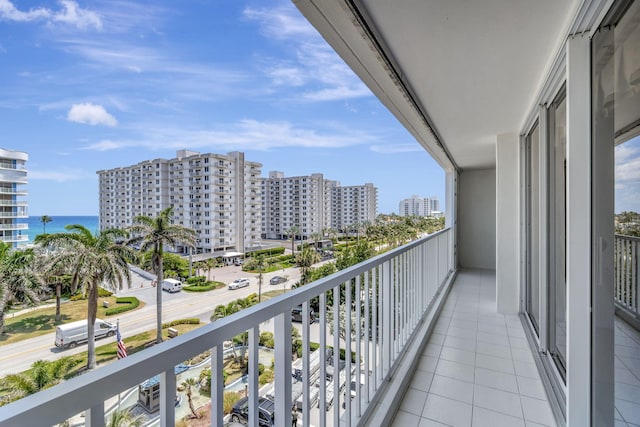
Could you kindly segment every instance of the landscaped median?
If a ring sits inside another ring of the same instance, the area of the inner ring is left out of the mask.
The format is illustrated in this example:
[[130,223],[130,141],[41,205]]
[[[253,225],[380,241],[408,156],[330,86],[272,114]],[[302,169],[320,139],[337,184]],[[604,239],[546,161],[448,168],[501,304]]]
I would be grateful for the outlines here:
[[204,292],[217,289],[222,288],[226,286],[223,282],[214,281],[210,281],[206,280],[205,276],[195,276],[187,279],[185,285],[181,288],[185,291],[192,292]]
[[[66,323],[86,319],[87,315],[87,300],[75,298],[64,302],[61,306],[61,321],[56,322],[55,318],[56,306],[48,306],[43,308],[32,310],[26,313],[13,316],[9,314],[5,319],[5,334],[0,336],[0,346],[55,332],[56,326]],[[140,301],[135,297],[116,297],[109,292],[99,298],[97,317],[107,320],[112,316],[143,307],[144,303]]]

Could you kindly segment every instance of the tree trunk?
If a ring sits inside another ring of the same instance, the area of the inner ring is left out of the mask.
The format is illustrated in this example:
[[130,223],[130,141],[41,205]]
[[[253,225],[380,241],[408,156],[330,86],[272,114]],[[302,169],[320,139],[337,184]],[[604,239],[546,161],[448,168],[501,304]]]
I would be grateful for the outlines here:
[[56,287],[56,308],[55,321],[60,323],[61,319],[61,288],[62,284],[57,282]]
[[5,317],[4,308],[6,307],[2,306],[4,307],[0,307],[0,336],[4,334],[5,325],[4,318]]
[[157,277],[156,293],[157,299],[156,303],[157,319],[157,333],[156,342],[160,344],[163,340],[162,335],[162,295],[163,269],[162,248],[160,247],[159,251],[161,251],[157,255],[157,269],[156,273]]
[[192,413],[194,419],[195,418],[199,418],[199,417],[194,407],[193,401],[192,398],[191,386],[187,386],[187,395],[189,407]]
[[98,300],[99,294],[99,281],[94,280],[89,290],[88,297],[88,313],[87,317],[88,335],[87,367],[90,370],[96,368],[95,339],[95,323],[97,315]]

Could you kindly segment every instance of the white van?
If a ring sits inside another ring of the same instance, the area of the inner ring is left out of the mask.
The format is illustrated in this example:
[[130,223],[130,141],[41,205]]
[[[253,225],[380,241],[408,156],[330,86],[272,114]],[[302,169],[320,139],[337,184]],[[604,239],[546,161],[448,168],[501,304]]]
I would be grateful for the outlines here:
[[[82,343],[87,342],[88,338],[88,326],[86,320],[82,320],[57,326],[56,330],[55,343],[56,347],[63,348],[73,348]],[[95,339],[114,336],[116,332],[116,325],[96,318],[94,330]]]
[[164,279],[162,283],[162,290],[165,291],[172,293],[181,291],[182,287],[182,283],[180,281],[173,279]]

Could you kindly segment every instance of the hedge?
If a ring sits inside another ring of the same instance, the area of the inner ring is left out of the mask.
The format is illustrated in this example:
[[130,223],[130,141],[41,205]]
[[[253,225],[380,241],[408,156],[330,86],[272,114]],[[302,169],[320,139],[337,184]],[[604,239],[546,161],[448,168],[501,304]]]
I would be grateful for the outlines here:
[[183,324],[199,324],[201,319],[197,318],[186,318],[184,319],[179,319],[166,323],[162,323],[162,328],[165,329],[176,325]]
[[263,249],[247,253],[246,256],[249,257],[253,257],[264,254],[267,255],[280,255],[284,253],[285,249],[284,247],[277,247],[273,248]]
[[205,284],[187,285],[182,288],[184,290],[190,292],[204,292],[212,290],[225,285],[221,282],[208,282]]
[[129,297],[120,297],[116,298],[116,304],[124,304],[119,306],[108,308],[105,312],[106,315],[109,316],[135,309],[139,306],[140,302],[136,297],[131,296]]

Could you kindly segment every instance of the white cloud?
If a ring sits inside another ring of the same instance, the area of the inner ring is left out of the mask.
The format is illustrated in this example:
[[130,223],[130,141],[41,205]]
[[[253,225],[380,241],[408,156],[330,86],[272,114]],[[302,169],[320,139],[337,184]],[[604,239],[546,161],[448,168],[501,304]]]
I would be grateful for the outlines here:
[[309,37],[318,36],[316,31],[297,11],[293,5],[285,5],[275,8],[247,8],[243,11],[243,15],[248,19],[261,22],[263,30],[267,36],[279,39],[287,39],[297,37]]
[[69,111],[67,116],[67,120],[74,122],[92,125],[97,125],[116,126],[118,122],[114,117],[105,110],[103,106],[90,103],[85,103],[81,104],[74,104]]
[[269,38],[279,40],[287,45],[287,52],[294,52],[294,58],[284,60],[271,58],[266,59],[264,73],[271,78],[272,84],[279,86],[299,87],[307,85],[301,98],[310,101],[332,101],[364,97],[373,95],[368,89],[342,60],[320,36],[316,31],[300,14],[292,4],[288,4],[276,8],[268,9],[246,8],[243,15],[248,19],[258,22],[263,32]]
[[375,142],[379,138],[365,132],[333,128],[329,125],[320,130],[297,127],[288,122],[264,122],[253,120],[243,120],[235,123],[219,125],[212,129],[200,130],[187,130],[176,128],[165,128],[155,125],[141,125],[140,132],[140,137],[134,140],[104,140],[88,145],[84,149],[98,151],[106,151],[124,148],[139,147],[144,147],[150,150],[174,150],[186,147],[205,151],[228,150],[267,150],[282,147],[329,148],[338,148]]
[[58,23],[62,23],[74,26],[80,29],[94,28],[98,30],[102,29],[102,22],[98,14],[90,10],[81,8],[75,0],[60,0],[61,9],[55,11],[41,7],[29,9],[28,11],[21,11],[9,0],[0,0],[0,20],[5,20],[19,22],[44,21],[49,24]]
[[82,170],[78,169],[67,169],[50,171],[36,170],[29,169],[29,180],[42,180],[60,182],[66,182],[80,180],[86,178],[86,174]]
[[417,143],[409,143],[405,144],[398,144],[378,145],[374,145],[370,147],[371,151],[384,154],[400,153],[413,152],[424,152],[424,149]]

